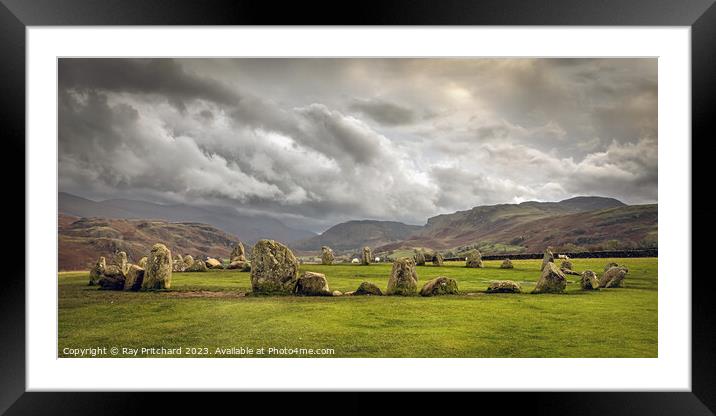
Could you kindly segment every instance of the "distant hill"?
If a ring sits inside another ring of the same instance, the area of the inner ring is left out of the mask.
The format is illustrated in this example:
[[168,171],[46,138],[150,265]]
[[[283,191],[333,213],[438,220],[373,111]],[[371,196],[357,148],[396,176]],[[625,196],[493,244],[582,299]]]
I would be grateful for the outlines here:
[[411,234],[422,229],[422,226],[410,225],[399,222],[387,221],[361,220],[357,221],[350,221],[336,225],[317,236],[311,238],[298,241],[289,244],[292,249],[307,251],[317,251],[324,245],[330,246],[334,250],[342,251],[351,250],[366,246],[375,247],[402,240]]
[[60,214],[58,220],[59,244],[59,270],[86,270],[101,256],[105,256],[108,262],[116,251],[126,251],[131,262],[136,262],[142,257],[148,255],[152,245],[161,241],[171,250],[172,254],[191,255],[195,257],[227,257],[238,238],[206,224],[190,223],[172,223],[164,221],[96,218],[81,218]]
[[477,244],[486,247],[487,251],[538,252],[549,246],[588,250],[609,245],[616,245],[623,248],[656,244],[658,208],[656,204],[629,206],[615,199],[596,197],[579,197],[557,202],[529,202],[476,207],[469,210],[429,218],[425,227],[402,241],[389,244],[378,248],[385,251],[409,247],[425,247],[442,250]]
[[101,201],[93,201],[61,191],[58,195],[59,205],[59,213],[79,217],[85,217],[139,219],[154,219],[175,222],[193,222],[211,225],[225,232],[238,236],[241,240],[251,244],[263,238],[267,238],[287,242],[308,238],[317,235],[313,232],[291,228],[273,218],[262,216],[245,215],[229,208],[204,208],[178,204],[174,205],[162,205],[144,201],[121,199],[116,199]]

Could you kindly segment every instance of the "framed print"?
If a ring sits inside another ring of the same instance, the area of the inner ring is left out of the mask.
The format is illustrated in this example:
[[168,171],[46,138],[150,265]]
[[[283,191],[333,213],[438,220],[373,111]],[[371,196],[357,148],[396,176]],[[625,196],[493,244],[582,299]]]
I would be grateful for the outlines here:
[[705,249],[692,238],[692,189],[701,177],[693,172],[696,138],[706,135],[714,105],[713,64],[716,10],[711,2],[635,2],[468,3],[455,1],[431,6],[398,1],[358,6],[352,14],[315,14],[318,4],[278,8],[246,1],[208,7],[178,1],[169,12],[158,2],[100,5],[82,1],[52,3],[4,1],[2,6],[3,116],[9,159],[25,172],[23,213],[25,261],[11,260],[3,291],[2,410],[9,414],[94,413],[110,404],[118,413],[137,412],[136,392],[241,391],[471,391],[494,399],[529,403],[551,414],[595,413],[663,413],[710,414],[716,406],[711,278],[693,269],[692,258]]

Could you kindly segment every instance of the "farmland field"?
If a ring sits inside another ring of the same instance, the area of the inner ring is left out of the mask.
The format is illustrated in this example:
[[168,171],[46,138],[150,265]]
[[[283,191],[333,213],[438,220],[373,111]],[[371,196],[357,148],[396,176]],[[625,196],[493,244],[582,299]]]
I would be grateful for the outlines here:
[[[159,292],[118,292],[98,290],[96,286],[87,286],[88,272],[62,272],[58,274],[59,294],[58,356],[70,357],[76,349],[95,347],[120,348],[117,357],[135,356],[121,348],[183,348],[180,354],[160,355],[164,357],[194,356],[225,357],[304,357],[316,355],[284,353],[258,355],[238,353],[225,355],[230,348],[301,348],[322,350],[321,356],[332,357],[657,357],[657,258],[630,258],[626,259],[572,259],[576,271],[590,269],[600,274],[606,262],[614,261],[630,268],[623,288],[587,292],[579,289],[578,276],[567,275],[567,291],[563,294],[529,294],[539,276],[541,260],[514,260],[515,269],[499,269],[500,261],[485,261],[484,269],[466,269],[462,263],[446,263],[443,267],[418,266],[419,288],[429,279],[443,275],[456,279],[462,294],[428,298],[418,297],[297,297],[291,296],[265,297],[243,296],[250,288],[250,273],[222,270],[201,273],[173,273],[171,290]],[[300,269],[326,274],[331,290],[352,291],[363,281],[375,283],[384,291],[390,274],[391,264],[358,265],[342,264],[328,266],[305,264]],[[490,280],[517,280],[523,288],[523,294],[483,294]],[[136,356],[158,356],[140,352]],[[217,353],[217,348],[225,349],[223,355]]]

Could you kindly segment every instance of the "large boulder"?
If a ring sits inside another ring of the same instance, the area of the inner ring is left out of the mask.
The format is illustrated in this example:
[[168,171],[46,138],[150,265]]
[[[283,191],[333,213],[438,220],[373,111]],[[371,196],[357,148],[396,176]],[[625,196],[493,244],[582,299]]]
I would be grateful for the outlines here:
[[169,289],[171,286],[172,270],[172,258],[170,250],[163,244],[157,242],[152,248],[148,257],[142,287],[144,289]]
[[507,259],[504,259],[500,266],[500,268],[505,269],[510,269],[514,268],[514,266],[510,259],[506,258]]
[[457,283],[454,279],[447,277],[443,276],[439,276],[425,283],[425,284],[420,291],[420,295],[425,297],[441,295],[459,294]]
[[521,286],[516,282],[509,280],[502,280],[500,281],[494,281],[490,282],[486,291],[488,293],[521,293]]
[[560,268],[564,270],[573,270],[573,265],[571,261],[567,260],[563,260],[561,263]]
[[128,270],[129,268],[128,257],[125,251],[120,251],[114,254],[112,261],[112,264],[117,266],[125,274]]
[[191,255],[187,255],[183,257],[183,260],[187,268],[191,267],[194,263],[194,260],[192,256]]
[[483,266],[482,257],[480,251],[476,249],[472,249],[468,254],[466,260],[466,267],[471,268],[481,268],[485,266]]
[[222,265],[221,261],[218,260],[214,258],[208,258],[205,263],[206,263],[207,268],[214,269],[223,269],[223,265]]
[[544,252],[543,258],[540,270],[542,270],[541,271],[545,269],[546,264],[550,263],[554,263],[554,255],[551,250],[548,247]]
[[535,288],[532,293],[560,293],[564,291],[566,287],[566,280],[565,276],[557,266],[552,262],[546,262],[540,278],[537,283]]
[[188,267],[185,271],[188,272],[204,272],[208,271],[208,269],[205,262],[199,259],[195,259],[197,260],[193,261],[192,265]]
[[333,250],[330,247],[326,246],[322,246],[321,251],[321,260],[323,265],[332,265],[335,259]]
[[88,284],[91,286],[97,284],[102,277],[105,269],[107,267],[105,257],[101,256],[95,264],[90,271],[89,282]]
[[298,295],[313,296],[330,296],[333,294],[329,289],[325,274],[307,271],[302,274],[295,283],[294,293]]
[[416,266],[424,266],[426,262],[425,255],[424,251],[421,249],[415,249],[414,252],[414,259]]
[[602,276],[599,282],[599,287],[604,288],[623,287],[623,282],[628,272],[628,268],[621,266],[615,266],[608,269]]
[[368,295],[379,296],[383,295],[381,289],[376,285],[369,282],[363,282],[359,285],[358,289],[351,293],[354,295]]
[[236,262],[239,261],[247,261],[245,254],[245,249],[242,243],[243,242],[238,241],[234,247],[230,255],[230,263]]
[[444,261],[444,257],[439,253],[436,252],[433,257],[432,260],[433,265],[436,266],[442,266]]
[[137,264],[139,267],[146,268],[147,258],[148,260],[147,256],[145,256],[141,258]]
[[123,289],[126,290],[137,291],[141,289],[143,282],[144,278],[145,270],[137,265],[130,265],[129,269],[125,276],[124,286]]
[[415,267],[414,259],[405,257],[397,260],[393,263],[390,277],[387,288],[386,294],[391,295],[416,295],[418,278]]
[[599,288],[599,281],[597,277],[596,273],[590,270],[586,270],[581,274],[581,278],[580,285],[583,290],[595,290]]
[[105,269],[101,278],[99,279],[98,284],[102,290],[123,290],[125,281],[125,275],[121,268],[115,264],[109,264]]
[[252,251],[251,260],[251,274],[252,290],[257,293],[292,293],[298,277],[299,264],[297,259],[289,248],[282,244],[273,240],[268,240],[264,239],[257,242]]
[[362,253],[361,264],[363,265],[367,265],[371,263],[372,261],[372,251],[370,247],[364,247]]

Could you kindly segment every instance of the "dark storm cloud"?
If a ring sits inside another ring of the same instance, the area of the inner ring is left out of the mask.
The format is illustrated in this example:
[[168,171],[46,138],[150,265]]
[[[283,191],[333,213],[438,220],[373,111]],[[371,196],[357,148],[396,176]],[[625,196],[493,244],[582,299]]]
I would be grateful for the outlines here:
[[139,94],[151,94],[166,98],[173,104],[183,109],[186,100],[202,99],[229,105],[235,104],[241,99],[225,85],[215,80],[205,78],[188,72],[174,59],[138,59],[67,58],[59,60],[59,79],[60,89],[101,90]]
[[361,112],[375,121],[383,125],[394,126],[412,123],[415,119],[415,113],[409,109],[390,102],[378,99],[355,99],[350,105],[351,109]]
[[224,205],[280,218],[292,225],[318,230],[348,219],[372,218],[421,223],[429,216],[483,204],[562,199],[585,193],[616,197],[630,203],[657,201],[657,108],[656,59],[60,59],[59,64],[59,148],[60,190],[97,198],[124,197],[165,202]]

